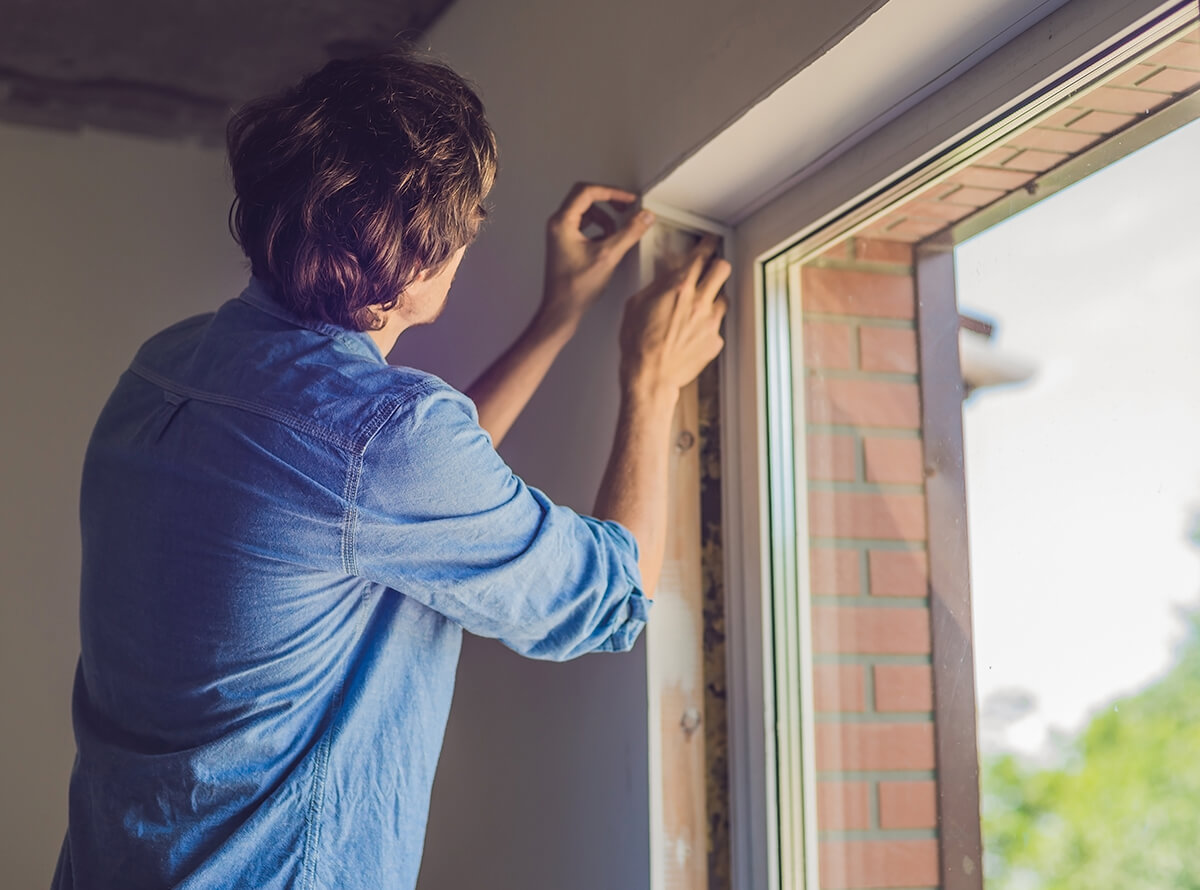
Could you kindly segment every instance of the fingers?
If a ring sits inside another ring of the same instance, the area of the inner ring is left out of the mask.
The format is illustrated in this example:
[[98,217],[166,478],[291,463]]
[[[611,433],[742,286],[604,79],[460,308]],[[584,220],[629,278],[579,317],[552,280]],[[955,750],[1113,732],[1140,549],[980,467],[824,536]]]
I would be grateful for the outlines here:
[[714,255],[720,240],[714,235],[706,235],[691,251],[683,271],[682,286],[685,290],[691,290],[694,304],[698,306],[712,305],[717,299],[722,287],[729,278],[732,268],[729,262]]
[[686,257],[681,271],[682,275],[682,283],[686,289],[696,287],[702,272],[714,254],[718,243],[717,237],[710,235],[706,235],[690,250]]
[[568,194],[555,216],[558,222],[574,228],[582,225],[585,213],[595,202],[608,201],[626,205],[637,200],[637,194],[619,188],[587,183],[577,183]]
[[721,288],[729,278],[732,268],[729,262],[721,258],[713,258],[696,285],[696,299],[701,302],[711,302],[716,300]]
[[580,229],[586,228],[589,224],[594,225],[602,231],[602,238],[611,238],[616,232],[616,224],[608,214],[595,205],[591,205],[584,212],[580,224]]
[[609,237],[607,246],[612,250],[618,259],[631,249],[646,233],[654,223],[656,217],[650,210],[642,210],[627,221],[616,233]]

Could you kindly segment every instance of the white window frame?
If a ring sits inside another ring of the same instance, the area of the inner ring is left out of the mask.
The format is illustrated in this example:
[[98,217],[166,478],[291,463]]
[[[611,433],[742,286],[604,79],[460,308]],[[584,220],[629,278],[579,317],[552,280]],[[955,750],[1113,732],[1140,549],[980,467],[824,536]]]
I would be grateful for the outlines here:
[[[1168,34],[1195,6],[1194,0],[1073,0],[899,117],[798,183],[781,182],[779,195],[742,220],[711,220],[657,200],[651,187],[643,203],[677,226],[721,235],[734,266],[721,384],[721,410],[729,731],[732,885],[740,890],[816,890],[815,831],[804,832],[805,825],[815,825],[815,782],[803,789],[802,776],[813,775],[810,713],[811,673],[802,671],[785,708],[776,708],[776,651],[785,662],[808,649],[803,607],[786,633],[771,625],[771,511],[767,422],[768,376],[774,375],[776,394],[789,375],[768,366],[767,329],[790,333],[793,361],[799,348],[798,327],[785,306],[787,282],[767,280],[767,264],[784,250],[796,257],[846,235],[975,155],[984,143],[999,140],[1084,83],[1101,58],[1110,66],[1133,35]],[[786,531],[800,554],[807,552],[802,491],[797,490]],[[793,431],[792,467],[796,479],[804,479],[803,435]],[[809,595],[807,572],[793,565],[794,597],[801,608]],[[778,794],[781,778],[802,788],[781,808]],[[800,719],[799,732],[788,732],[787,721]],[[781,868],[781,849],[788,847],[787,868]],[[793,392],[793,411],[804,416]],[[776,740],[790,739],[784,752]]]

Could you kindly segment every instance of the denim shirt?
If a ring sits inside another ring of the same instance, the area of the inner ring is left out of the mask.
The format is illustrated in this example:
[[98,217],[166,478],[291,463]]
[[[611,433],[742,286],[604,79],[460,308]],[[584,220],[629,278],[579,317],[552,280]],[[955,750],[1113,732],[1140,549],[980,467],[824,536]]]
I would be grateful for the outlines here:
[[647,617],[634,539],[622,526],[575,514],[522,482],[496,454],[470,400],[432,375],[387,364],[369,335],[296,318],[253,278],[247,290],[214,313],[178,323],[145,343],[102,411],[86,453],[82,487],[81,655],[72,698],[77,756],[71,780],[69,825],[53,884],[57,888],[412,888],[416,882],[433,779],[448,713],[463,629],[496,639],[525,656],[555,660],[631,648]]

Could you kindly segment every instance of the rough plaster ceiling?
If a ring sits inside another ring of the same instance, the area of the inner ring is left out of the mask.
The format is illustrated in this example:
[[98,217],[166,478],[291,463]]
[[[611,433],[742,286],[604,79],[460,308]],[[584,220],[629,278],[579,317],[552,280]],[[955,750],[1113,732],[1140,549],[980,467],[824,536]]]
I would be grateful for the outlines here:
[[207,0],[188,2],[165,0],[0,0],[0,119],[41,126],[76,128],[86,125],[138,133],[219,143],[230,111],[244,101],[277,88],[333,58],[394,46],[397,39],[416,40],[453,0]]

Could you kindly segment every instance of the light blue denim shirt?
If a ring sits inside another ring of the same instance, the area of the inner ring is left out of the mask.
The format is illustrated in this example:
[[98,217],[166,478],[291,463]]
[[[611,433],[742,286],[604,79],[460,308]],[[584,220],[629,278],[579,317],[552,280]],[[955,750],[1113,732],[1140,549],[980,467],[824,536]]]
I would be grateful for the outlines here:
[[371,888],[412,888],[416,882],[434,772],[442,742],[464,627],[531,657],[556,660],[631,647],[647,617],[634,540],[626,530],[555,505],[515,476],[495,452],[470,400],[430,374],[387,365],[369,336],[337,327],[300,321],[253,279],[245,292],[213,313],[185,321],[148,340],[120,381],[98,420],[85,460],[82,489],[81,655],[72,701],[78,754],[70,783],[70,823],[54,881],[55,888]]

